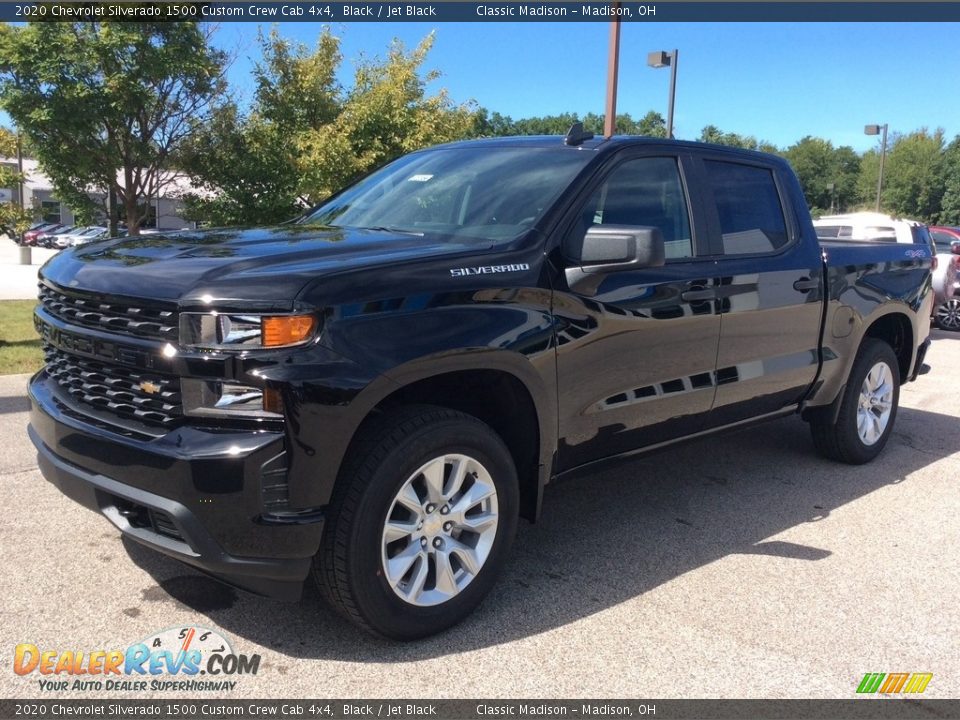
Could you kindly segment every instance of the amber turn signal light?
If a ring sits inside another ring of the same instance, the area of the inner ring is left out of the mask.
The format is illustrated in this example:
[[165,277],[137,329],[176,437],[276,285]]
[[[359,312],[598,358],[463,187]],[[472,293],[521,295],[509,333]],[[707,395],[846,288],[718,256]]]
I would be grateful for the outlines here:
[[314,329],[316,321],[313,315],[288,315],[284,316],[270,316],[262,318],[262,347],[274,347],[292,345],[303,342],[309,338]]
[[283,408],[282,397],[279,390],[271,388],[264,389],[262,398],[263,410],[271,413],[283,415]]

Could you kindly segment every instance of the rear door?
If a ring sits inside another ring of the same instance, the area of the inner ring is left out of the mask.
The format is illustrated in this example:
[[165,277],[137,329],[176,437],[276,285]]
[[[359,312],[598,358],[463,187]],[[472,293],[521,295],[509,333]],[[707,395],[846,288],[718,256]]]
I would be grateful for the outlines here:
[[591,225],[656,226],[665,239],[666,263],[662,267],[621,270],[607,274],[583,272],[563,256],[558,262],[563,266],[554,295],[557,344],[558,394],[560,444],[557,465],[559,471],[698,431],[714,400],[713,378],[720,328],[714,297],[714,259],[702,257],[708,250],[701,204],[690,197],[690,156],[669,148],[626,149],[613,159],[575,203],[561,230],[563,242],[582,236]]
[[717,260],[717,293],[721,322],[716,374],[716,399],[707,426],[716,427],[779,411],[800,402],[814,379],[818,368],[822,305],[822,258],[820,248],[808,225],[806,238],[798,213],[806,213],[806,207],[793,209],[792,200],[804,201],[801,191],[790,173],[776,163],[766,164],[760,159],[703,151],[694,162],[704,189],[704,204],[712,251]]

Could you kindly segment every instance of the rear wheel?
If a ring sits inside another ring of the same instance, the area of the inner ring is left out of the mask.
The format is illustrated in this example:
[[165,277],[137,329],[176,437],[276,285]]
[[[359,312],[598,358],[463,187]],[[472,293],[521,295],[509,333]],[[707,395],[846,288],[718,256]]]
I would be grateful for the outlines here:
[[934,321],[938,328],[945,330],[952,331],[960,330],[960,298],[954,297],[947,300],[935,309]]
[[414,406],[386,414],[365,430],[334,495],[322,545],[314,564],[314,576],[331,605],[351,621],[369,631],[390,638],[406,640],[423,637],[447,629],[473,611],[493,585],[503,565],[516,529],[518,508],[517,476],[512,459],[500,437],[481,421],[460,412],[428,406]]
[[828,458],[851,464],[862,464],[870,461],[881,452],[892,432],[899,401],[899,365],[891,347],[883,341],[869,338],[863,342],[850,374],[835,421],[831,420],[825,413],[811,418],[811,431],[816,448]]

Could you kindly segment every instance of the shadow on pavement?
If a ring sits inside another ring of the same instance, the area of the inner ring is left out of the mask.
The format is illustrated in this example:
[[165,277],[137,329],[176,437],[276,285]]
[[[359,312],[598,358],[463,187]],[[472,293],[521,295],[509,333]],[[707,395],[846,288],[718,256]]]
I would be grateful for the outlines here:
[[481,608],[456,629],[418,643],[398,644],[371,638],[339,617],[319,600],[317,592],[309,586],[300,604],[287,604],[236,592],[168,558],[125,540],[128,554],[158,582],[144,594],[144,599],[177,600],[207,615],[213,623],[239,638],[253,641],[289,656],[383,663],[437,657],[490,646],[552,630],[641,595],[692,570],[732,554],[772,555],[798,563],[815,562],[836,553],[858,552],[854,547],[811,547],[769,538],[799,524],[820,522],[836,509],[889,484],[901,483],[909,474],[957,451],[960,418],[901,407],[893,437],[879,459],[865,466],[845,466],[818,458],[804,423],[792,417],[732,434],[698,441],[548,487],[542,520],[536,525],[522,523],[507,569]]
[[0,414],[26,412],[30,410],[30,403],[27,395],[18,395],[16,396],[0,396]]

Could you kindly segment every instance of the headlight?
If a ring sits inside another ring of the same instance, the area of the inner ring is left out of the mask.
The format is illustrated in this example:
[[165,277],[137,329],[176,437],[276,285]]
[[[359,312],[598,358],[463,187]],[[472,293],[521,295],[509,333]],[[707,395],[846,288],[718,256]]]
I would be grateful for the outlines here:
[[249,350],[295,346],[307,342],[314,334],[317,324],[316,316],[306,314],[270,315],[223,313],[196,313],[186,312],[180,314],[180,341],[182,346],[204,349],[231,350]]

